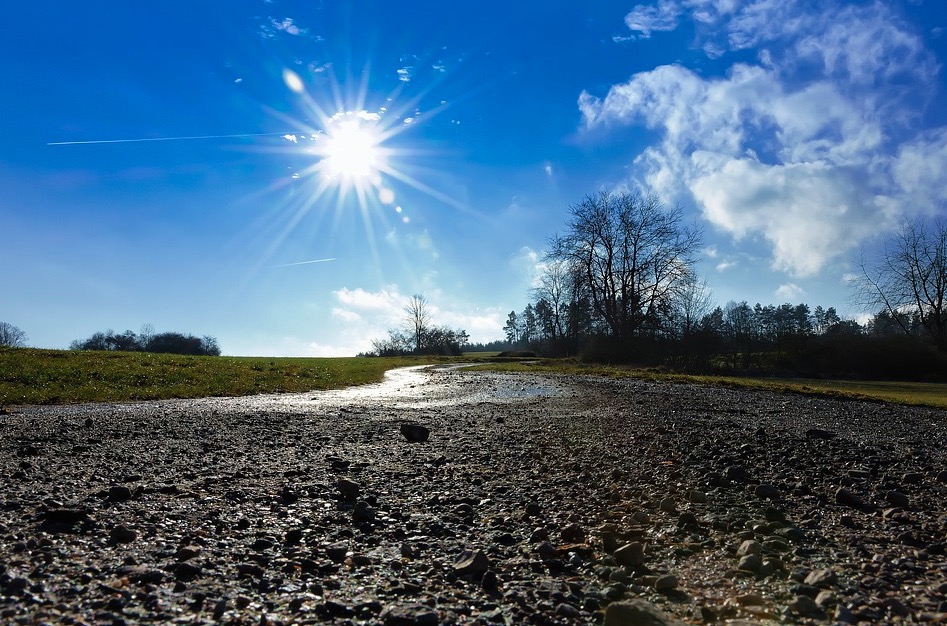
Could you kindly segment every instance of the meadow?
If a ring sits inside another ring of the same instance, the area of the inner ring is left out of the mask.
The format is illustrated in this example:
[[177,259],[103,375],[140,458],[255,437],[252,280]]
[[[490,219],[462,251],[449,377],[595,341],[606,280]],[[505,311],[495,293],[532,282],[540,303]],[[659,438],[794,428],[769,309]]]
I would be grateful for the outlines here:
[[247,395],[270,393],[317,391],[378,382],[388,369],[421,364],[468,362],[473,367],[500,371],[544,373],[563,375],[598,375],[616,378],[632,377],[676,383],[694,383],[840,398],[879,401],[947,409],[947,384],[932,383],[688,375],[660,369],[591,364],[571,359],[503,359],[492,353],[467,353],[462,357],[359,357],[337,358],[207,357],[134,352],[45,350],[24,348],[0,348],[0,406],[35,404],[63,404]]

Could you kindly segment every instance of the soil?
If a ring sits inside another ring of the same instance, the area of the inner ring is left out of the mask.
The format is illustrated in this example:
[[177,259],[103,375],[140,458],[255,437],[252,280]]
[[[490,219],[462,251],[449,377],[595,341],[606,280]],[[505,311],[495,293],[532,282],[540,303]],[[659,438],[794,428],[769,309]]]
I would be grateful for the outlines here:
[[947,419],[942,411],[693,385],[415,368],[393,372],[384,384],[335,392],[62,407],[19,407],[0,417],[0,622],[18,624],[588,624],[681,623],[947,623]]

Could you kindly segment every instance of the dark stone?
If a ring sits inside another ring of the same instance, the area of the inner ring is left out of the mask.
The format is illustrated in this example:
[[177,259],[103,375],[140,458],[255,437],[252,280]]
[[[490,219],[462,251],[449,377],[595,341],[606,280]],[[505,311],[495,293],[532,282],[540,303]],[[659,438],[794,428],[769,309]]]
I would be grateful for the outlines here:
[[126,486],[118,485],[120,486],[112,486],[109,488],[107,500],[111,502],[124,502],[132,499],[132,491]]
[[816,439],[827,440],[835,438],[837,435],[837,433],[831,431],[815,428],[811,428],[806,431],[805,435],[807,439]]
[[481,550],[464,550],[455,561],[453,565],[454,571],[458,577],[474,580],[478,580],[482,578],[486,571],[490,568],[491,564],[485,553]]
[[414,443],[422,443],[428,440],[430,433],[428,428],[419,424],[406,423],[400,425],[400,431],[407,441]]

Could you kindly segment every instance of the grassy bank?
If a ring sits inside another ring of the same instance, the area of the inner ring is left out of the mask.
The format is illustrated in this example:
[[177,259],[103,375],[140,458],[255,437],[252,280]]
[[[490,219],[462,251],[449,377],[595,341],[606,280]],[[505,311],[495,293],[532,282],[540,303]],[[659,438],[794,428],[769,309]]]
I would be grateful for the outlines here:
[[889,402],[912,406],[925,406],[947,410],[947,384],[934,383],[839,380],[824,380],[789,378],[756,378],[725,376],[703,376],[680,374],[654,369],[588,364],[572,360],[541,359],[532,361],[505,362],[479,366],[477,368],[505,371],[541,372],[582,375],[600,375],[615,378],[631,377],[670,382],[684,382],[764,390],[779,393],[798,393],[828,397]]
[[0,348],[0,405],[43,404],[251,395],[260,393],[295,392],[330,389],[379,381],[387,369],[431,362],[430,358],[272,358],[248,357],[202,357],[130,352],[70,351]]

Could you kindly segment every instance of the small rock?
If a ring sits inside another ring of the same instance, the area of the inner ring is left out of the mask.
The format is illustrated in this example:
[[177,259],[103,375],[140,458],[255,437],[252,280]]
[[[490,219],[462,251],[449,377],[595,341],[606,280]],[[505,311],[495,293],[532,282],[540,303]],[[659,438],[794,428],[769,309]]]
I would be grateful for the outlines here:
[[357,500],[362,489],[358,483],[347,478],[340,478],[337,482],[336,487],[342,499],[348,501],[352,501]]
[[749,554],[740,558],[738,565],[738,570],[753,572],[758,572],[762,566],[762,559],[756,554]]
[[325,547],[326,556],[332,561],[336,563],[342,563],[347,557],[349,550],[348,545],[341,543],[337,543]]
[[366,501],[360,500],[354,506],[352,514],[353,523],[369,523],[375,520],[375,513],[371,506]]
[[750,481],[750,477],[745,467],[738,465],[730,466],[726,468],[724,475],[726,479],[736,482],[740,482],[745,483]]
[[886,502],[892,506],[905,509],[910,508],[910,501],[907,495],[898,491],[892,490],[886,492],[885,497]]
[[132,491],[126,486],[119,485],[110,487],[108,493],[108,501],[113,502],[124,502],[132,499]]
[[761,546],[759,542],[751,539],[747,539],[742,542],[737,550],[737,556],[741,557],[749,555],[758,555],[761,551]]
[[664,592],[670,591],[678,587],[679,582],[676,576],[670,574],[658,577],[654,584],[655,591]]
[[691,503],[695,503],[699,504],[708,502],[708,498],[706,493],[695,490],[691,490],[688,495],[688,499]]
[[806,431],[805,435],[807,439],[819,439],[826,440],[835,438],[837,435],[837,433],[831,431],[815,428],[811,428]]
[[556,615],[568,618],[576,619],[581,616],[581,612],[578,608],[566,603],[561,603],[556,606],[555,613]]
[[641,542],[633,542],[620,547],[614,554],[614,558],[619,564],[627,566],[636,567],[643,565],[645,561],[644,546]]
[[175,577],[180,581],[189,581],[194,579],[201,575],[203,569],[199,566],[188,562],[179,562],[174,568]]
[[540,505],[534,502],[531,502],[526,505],[524,513],[526,517],[537,517],[542,514],[542,509]]
[[121,524],[112,528],[109,537],[110,542],[117,544],[125,544],[134,542],[138,536],[137,532]]
[[439,622],[439,618],[436,612],[429,607],[422,605],[412,605],[404,607],[389,606],[384,609],[378,617],[385,626],[436,626]]
[[201,551],[200,546],[192,545],[187,545],[182,547],[176,552],[175,557],[178,561],[183,561],[195,558],[200,555]]
[[901,617],[908,617],[911,613],[910,609],[900,600],[894,597],[887,597],[882,603],[888,610],[892,614]]
[[834,591],[830,590],[822,590],[815,596],[815,602],[822,610],[838,604],[838,597]]
[[789,605],[790,610],[801,616],[808,616],[820,614],[821,612],[815,601],[811,598],[805,595],[798,595]]
[[483,551],[479,550],[466,550],[460,554],[453,564],[454,571],[458,577],[474,580],[478,580],[482,578],[484,574],[491,566],[489,559]]
[[947,483],[947,470],[943,470],[939,472],[938,472],[936,476],[936,480],[941,483]]
[[733,598],[733,603],[734,603],[740,606],[762,606],[766,604],[766,600],[760,593],[747,593],[741,594]]
[[676,513],[676,505],[673,499],[669,498],[665,498],[660,501],[659,508],[662,512],[671,513]]
[[562,539],[568,542],[575,543],[581,543],[585,541],[586,533],[584,529],[578,524],[572,523],[562,528],[561,535]]
[[829,568],[814,570],[807,575],[804,581],[805,584],[821,588],[827,588],[836,584],[838,580],[838,577],[836,572]]
[[853,508],[861,508],[863,504],[862,500],[855,494],[849,490],[841,486],[836,492],[834,498],[836,503],[845,506]]
[[684,626],[682,622],[664,613],[653,605],[642,600],[614,601],[606,607],[603,626]]
[[773,485],[764,483],[757,486],[754,490],[754,494],[757,498],[771,500],[777,500],[781,497],[781,493],[779,489]]
[[499,586],[499,580],[495,570],[489,569],[483,573],[481,580],[481,586],[484,590],[489,592],[496,591]]
[[419,424],[410,423],[406,423],[400,425],[400,432],[408,442],[417,443],[422,443],[428,440],[430,433],[428,428]]

